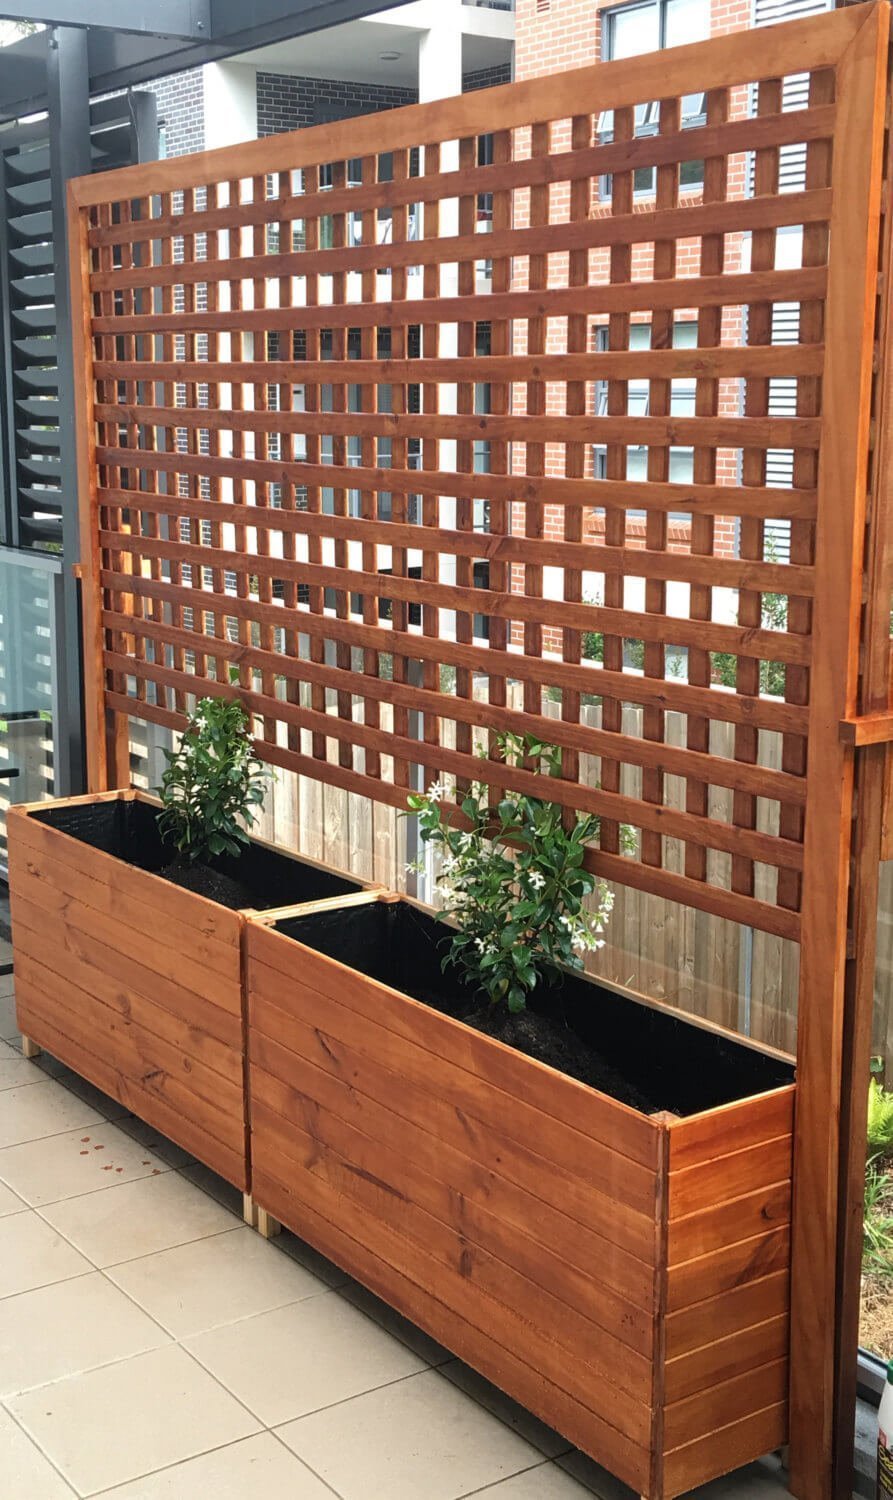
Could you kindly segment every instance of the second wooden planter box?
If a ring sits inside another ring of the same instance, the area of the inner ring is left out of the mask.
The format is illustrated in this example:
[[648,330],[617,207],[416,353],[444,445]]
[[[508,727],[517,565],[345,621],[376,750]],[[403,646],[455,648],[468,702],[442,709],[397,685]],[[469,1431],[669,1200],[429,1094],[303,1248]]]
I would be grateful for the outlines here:
[[[156,874],[169,860],[156,828],[158,801],[138,792],[129,791],[12,808],[8,821],[9,871],[18,1023],[25,1035],[245,1192],[249,1187],[241,946],[244,915],[182,888]],[[359,891],[360,883],[254,840],[232,872],[250,891],[252,908],[286,907]]]
[[786,1062],[580,978],[568,977],[563,997],[576,1030],[594,1040],[612,1064],[677,1111],[647,1116],[497,1042],[434,1008],[450,986],[441,973],[443,927],[412,903],[385,898],[372,905],[246,928],[253,1180],[255,1201],[643,1495],[672,1497],[783,1444],[787,1433],[789,1226],[794,1089]]

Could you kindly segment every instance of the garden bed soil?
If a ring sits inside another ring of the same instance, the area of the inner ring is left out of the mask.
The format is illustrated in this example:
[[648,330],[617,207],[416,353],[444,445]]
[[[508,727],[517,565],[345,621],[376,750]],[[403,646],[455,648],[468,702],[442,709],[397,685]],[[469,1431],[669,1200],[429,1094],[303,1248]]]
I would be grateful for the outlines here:
[[787,1441],[791,1170],[794,1089],[786,1062],[574,974],[536,1000],[529,1017],[509,1039],[542,1050],[544,1022],[551,1047],[588,1049],[605,1087],[591,1088],[466,1023],[494,1024],[451,971],[441,971],[443,926],[416,904],[388,896],[367,906],[245,926],[254,1201],[641,1494],[669,1500]]
[[130,792],[13,809],[7,821],[18,1021],[24,1034],[243,1191],[248,1189],[249,1175],[241,946],[245,909],[262,910],[353,893],[358,884],[312,863],[291,858],[253,839],[239,862],[220,860],[213,869],[177,870],[183,881],[167,879],[172,854],[157,832],[158,803],[144,795]]

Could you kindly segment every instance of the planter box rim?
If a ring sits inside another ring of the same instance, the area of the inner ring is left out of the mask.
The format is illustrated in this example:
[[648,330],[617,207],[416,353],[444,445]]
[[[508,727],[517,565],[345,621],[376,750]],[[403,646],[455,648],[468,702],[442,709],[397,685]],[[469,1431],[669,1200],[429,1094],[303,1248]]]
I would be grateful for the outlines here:
[[[140,788],[125,788],[94,794],[83,794],[68,798],[56,798],[24,804],[16,804],[8,810],[8,817],[39,822],[56,836],[79,846],[85,843],[73,834],[35,816],[50,811],[54,808],[99,805],[117,802],[140,802],[159,810],[162,805],[160,798]],[[241,920],[252,919],[267,923],[271,920],[287,920],[290,916],[320,908],[320,902],[294,903],[283,901],[280,906],[263,909],[251,907],[228,907],[209,897],[177,885],[159,873],[147,870],[120,856],[87,844],[96,855],[139,872],[145,879],[181,892],[182,896],[217,911],[230,911]],[[369,881],[309,856],[281,847],[266,839],[249,834],[251,844],[283,859],[353,883],[358,888],[356,892],[322,899],[322,904],[328,906],[334,901],[345,901],[349,908],[358,894],[369,900],[387,892],[380,883]]]
[[[275,931],[279,924],[293,919],[289,913],[272,911],[265,914],[246,914],[248,928],[258,927],[273,933],[346,972],[358,974],[415,1010],[435,1017],[446,1026],[471,1034],[485,1043],[563,1081],[565,1085],[584,1090],[587,1095],[595,1094],[637,1121],[644,1121],[656,1129],[690,1126],[694,1122],[756,1101],[796,1090],[796,1078],[759,1090],[747,1096],[680,1115],[664,1110],[656,1110],[648,1114],[597,1088],[468,1025],[465,1021],[440,1010],[385,981],[368,976],[352,965],[319,950],[288,933]],[[673,1019],[793,1068],[794,1060],[789,1054],[767,1047],[660,1002],[629,992],[619,985],[603,982],[600,976],[574,975],[604,986],[624,1001],[656,1011]],[[435,919],[437,911],[417,899],[382,890],[368,893],[371,899],[381,904],[403,904]],[[294,913],[294,920],[315,915],[312,910],[305,909]],[[343,904],[337,897],[325,904],[330,911]],[[348,911],[352,902],[343,903]]]

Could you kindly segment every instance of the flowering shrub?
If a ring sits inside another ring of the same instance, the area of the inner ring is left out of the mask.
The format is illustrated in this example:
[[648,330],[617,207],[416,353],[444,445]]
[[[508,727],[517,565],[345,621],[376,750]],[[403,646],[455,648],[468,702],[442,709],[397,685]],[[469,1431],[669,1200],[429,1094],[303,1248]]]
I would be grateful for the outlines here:
[[[586,844],[598,833],[599,818],[580,815],[570,829],[565,828],[560,805],[509,791],[495,809],[489,805],[487,785],[476,781],[462,799],[461,809],[470,827],[454,827],[441,818],[445,787],[434,783],[426,793],[409,796],[409,808],[419,815],[421,838],[443,852],[438,893],[443,903],[443,914],[459,926],[443,964],[456,963],[471,985],[486,992],[492,1004],[505,1003],[512,1012],[522,1011],[536,983],[562,965],[582,970],[584,953],[603,946],[603,935],[613,904],[613,892],[583,867]],[[506,765],[515,766],[527,762],[550,775],[560,774],[561,750],[536,739],[504,733],[496,738]],[[595,892],[598,899],[587,910],[583,901]]]

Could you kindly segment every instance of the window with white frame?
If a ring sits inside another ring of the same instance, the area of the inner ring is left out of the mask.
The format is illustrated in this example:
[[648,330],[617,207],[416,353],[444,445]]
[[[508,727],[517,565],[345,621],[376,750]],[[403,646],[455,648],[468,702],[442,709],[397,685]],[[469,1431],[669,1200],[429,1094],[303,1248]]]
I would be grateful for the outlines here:
[[[706,39],[710,33],[709,0],[635,0],[637,2],[602,12],[602,60],[616,60],[654,52],[666,48]],[[702,92],[683,96],[680,111],[681,128],[691,128],[706,124],[706,95]],[[637,137],[656,135],[659,129],[660,104],[653,101],[637,105],[635,111],[635,133]],[[703,161],[681,162],[679,180],[681,189],[697,189],[703,185]],[[634,172],[634,192],[637,197],[654,195],[656,188],[656,168],[645,166]],[[598,136],[603,143],[613,136],[613,111],[603,111],[598,120]],[[609,191],[609,179],[603,183],[603,192]]]

